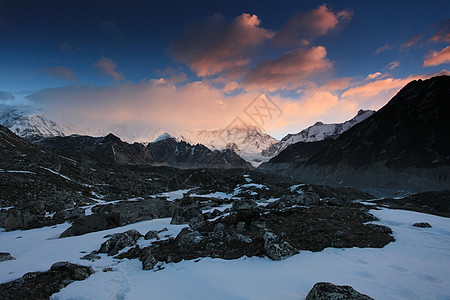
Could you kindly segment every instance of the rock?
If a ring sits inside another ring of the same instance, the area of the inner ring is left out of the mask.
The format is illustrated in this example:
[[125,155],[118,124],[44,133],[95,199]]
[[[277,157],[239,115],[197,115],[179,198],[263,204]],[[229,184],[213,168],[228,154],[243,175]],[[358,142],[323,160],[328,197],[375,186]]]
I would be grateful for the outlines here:
[[279,204],[282,207],[277,207],[280,209],[285,207],[282,206],[289,207],[293,205],[302,205],[304,206],[317,205],[320,203],[320,199],[319,195],[313,192],[303,192],[299,194],[289,195],[284,195],[280,197]]
[[320,282],[315,284],[308,294],[306,300],[363,300],[367,300],[374,299],[366,295],[360,293],[355,290],[350,286],[340,286],[325,282]]
[[145,248],[140,259],[142,263],[142,266],[143,270],[150,270],[154,268],[154,267],[157,263],[158,262],[154,256],[153,256],[150,248]]
[[230,242],[233,241],[237,241],[248,244],[251,244],[253,241],[251,237],[238,233],[235,233],[228,237],[228,241]]
[[6,261],[9,260],[15,260],[15,258],[10,255],[12,254],[5,252],[0,252],[0,262]]
[[145,240],[154,239],[154,238],[159,240],[158,231],[154,230],[151,230],[147,232],[144,237]]
[[60,262],[53,264],[49,270],[45,272],[33,272],[25,274],[22,278],[6,283],[0,284],[0,299],[49,299],[52,294],[56,293],[69,284],[77,280],[84,280],[94,273],[93,269],[86,266],[82,266],[67,262]]
[[240,200],[235,200],[232,205],[232,211],[247,210],[255,209],[257,206],[257,205],[254,201],[247,199],[238,199]]
[[85,260],[94,261],[102,258],[95,252],[92,252],[80,258]]
[[117,254],[119,251],[128,246],[134,246],[139,238],[142,236],[136,229],[132,229],[125,232],[115,234],[110,238],[102,244],[98,252],[101,253],[106,253],[110,256]]
[[432,227],[429,223],[425,222],[421,222],[413,224],[414,227],[425,228],[430,228]]
[[204,217],[201,210],[200,209],[195,203],[190,203],[192,204],[181,204],[175,208],[174,212],[172,216],[171,224],[176,224],[176,225],[189,223],[192,219],[196,218],[198,223],[199,222],[204,221]]
[[58,262],[52,265],[50,269],[52,271],[63,272],[67,272],[70,274],[70,278],[74,280],[83,280],[87,278],[92,274],[94,273],[93,268],[78,265],[65,261],[61,262]]
[[288,243],[281,238],[277,236],[274,233],[266,231],[263,236],[265,253],[270,259],[275,260],[282,260],[298,253],[298,250]]
[[392,232],[391,228],[388,227],[383,225],[373,224],[367,224],[365,225],[379,232],[384,233],[392,234]]
[[162,229],[156,232],[160,233],[168,231],[168,230],[166,227]]
[[198,245],[202,239],[202,235],[197,231],[192,231],[187,228],[185,228],[177,235],[176,239],[178,246],[181,252],[187,253],[191,251],[197,243]]
[[202,218],[194,217],[196,218],[192,218],[189,222],[189,226],[194,230],[197,230],[205,225],[206,222],[205,221],[203,217]]

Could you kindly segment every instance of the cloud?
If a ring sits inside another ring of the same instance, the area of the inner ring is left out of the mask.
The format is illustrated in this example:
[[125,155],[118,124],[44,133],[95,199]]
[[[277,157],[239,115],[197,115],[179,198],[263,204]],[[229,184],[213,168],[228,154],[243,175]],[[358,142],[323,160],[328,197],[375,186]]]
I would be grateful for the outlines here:
[[223,71],[248,65],[250,61],[248,54],[253,49],[273,36],[273,32],[264,28],[260,27],[261,22],[257,16],[245,13],[235,18],[228,24],[226,24],[223,16],[218,14],[212,16],[200,22],[193,24],[185,29],[179,38],[174,41],[171,45],[169,51],[177,60],[186,64],[199,76],[207,76],[216,74]]
[[374,55],[376,55],[387,50],[392,49],[393,46],[389,44],[387,44],[377,49],[374,53]]
[[332,69],[333,65],[328,59],[326,49],[321,46],[305,49],[300,48],[286,53],[274,60],[268,60],[259,62],[255,68],[250,71],[244,79],[243,83],[246,87],[253,88],[263,88],[272,91],[280,89],[293,89],[300,86],[307,77],[317,73],[326,71]]
[[366,78],[366,80],[371,80],[376,78],[382,76],[382,73],[380,72],[375,72],[377,73],[369,74]]
[[434,51],[429,55],[428,55],[423,64],[424,67],[436,66],[441,64],[450,63],[450,46],[448,46],[438,52]]
[[63,66],[57,66],[50,68],[46,68],[47,73],[52,76],[57,78],[64,79],[69,81],[76,82],[78,81],[76,73],[71,69],[67,68]]
[[411,81],[420,79],[424,80],[435,76],[444,75],[450,75],[450,72],[445,70],[437,73],[421,75],[413,75],[406,78],[388,78],[380,79],[367,83],[363,83],[359,86],[353,87],[345,91],[341,95],[341,99],[358,103],[359,108],[370,109],[379,109],[384,105],[402,88]]
[[125,77],[122,72],[117,71],[118,66],[117,65],[114,61],[109,58],[105,57],[102,57],[92,65],[95,65],[93,66],[99,69],[100,73],[107,76],[110,76],[117,82],[122,80],[126,78]]
[[343,10],[336,12],[330,11],[325,4],[314,9],[304,13],[296,13],[284,24],[281,30],[276,33],[273,39],[275,44],[283,46],[304,46],[309,44],[312,39],[327,34],[338,26],[338,24],[351,19],[353,12],[350,10]]
[[12,93],[4,91],[0,91],[0,101],[10,101],[15,99],[15,97]]
[[437,24],[436,27],[438,28],[437,30],[430,39],[430,41],[435,42],[445,42],[449,43],[450,41],[450,19],[449,19],[447,20],[446,20]]
[[385,68],[390,69],[388,70],[392,70],[400,66],[400,63],[398,61],[394,61],[385,66]]
[[401,48],[408,48],[414,46],[416,44],[422,39],[423,35],[417,35],[413,37],[409,40],[403,44],[402,44]]

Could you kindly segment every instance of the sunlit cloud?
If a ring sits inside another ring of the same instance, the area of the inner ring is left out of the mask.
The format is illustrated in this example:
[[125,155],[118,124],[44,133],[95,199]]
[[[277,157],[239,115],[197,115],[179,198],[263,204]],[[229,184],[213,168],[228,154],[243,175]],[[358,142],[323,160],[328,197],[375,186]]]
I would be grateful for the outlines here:
[[184,30],[181,36],[171,44],[170,51],[178,61],[182,62],[189,66],[199,76],[204,76],[213,75],[223,71],[248,65],[250,63],[249,52],[256,47],[273,36],[273,32],[261,27],[261,22],[258,16],[245,13],[235,18],[228,25],[222,15],[217,14],[200,22],[193,24]]
[[294,89],[302,85],[305,79],[312,75],[332,69],[333,65],[328,59],[326,49],[321,46],[308,49],[298,49],[288,52],[273,60],[262,61],[258,63],[256,67],[249,72],[243,81],[243,85],[249,88],[263,88],[272,91],[280,89]]
[[437,29],[437,30],[430,39],[431,42],[436,42],[434,43],[441,42],[450,42],[450,19],[444,21],[439,23],[436,25]]
[[123,73],[117,70],[118,68],[117,64],[112,60],[111,59],[106,57],[102,57],[97,61],[93,64],[100,72],[101,74],[112,77],[116,82],[120,81],[126,78],[123,75]]
[[64,67],[65,66],[54,66],[56,67],[47,68],[45,69],[49,75],[58,78],[74,82],[78,81],[76,73],[72,69]]
[[380,72],[376,72],[372,74],[369,74],[366,78],[367,80],[371,80],[381,76],[384,75]]
[[374,54],[376,55],[382,52],[386,51],[390,49],[392,49],[393,46],[389,44],[385,44],[387,45],[382,46],[375,51]]
[[294,14],[283,26],[281,30],[276,33],[273,39],[275,44],[285,46],[308,46],[312,39],[326,34],[335,29],[338,25],[338,24],[351,19],[353,12],[350,10],[343,10],[335,12],[331,11],[325,4],[307,12]]
[[387,67],[384,68],[391,70],[392,70],[400,66],[400,62],[396,61],[394,61],[392,62],[385,66]]
[[401,48],[407,48],[411,47],[415,45],[422,39],[423,35],[417,35],[413,37],[403,44],[402,44]]
[[424,67],[436,66],[441,64],[450,63],[450,46],[446,47],[440,51],[434,51],[428,55],[423,64]]

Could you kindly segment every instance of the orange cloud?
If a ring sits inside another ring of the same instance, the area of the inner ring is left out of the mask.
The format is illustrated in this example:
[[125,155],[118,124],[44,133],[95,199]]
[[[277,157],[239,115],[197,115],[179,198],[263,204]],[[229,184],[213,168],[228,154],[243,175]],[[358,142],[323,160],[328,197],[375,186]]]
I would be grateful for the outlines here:
[[450,19],[446,20],[437,24],[438,29],[436,33],[434,33],[432,37],[431,36],[430,41],[435,42],[450,42]]
[[400,63],[398,61],[394,61],[392,62],[385,66],[387,67],[384,67],[390,70],[392,70],[400,66]]
[[97,61],[93,64],[103,75],[110,76],[117,82],[122,80],[126,78],[123,75],[123,73],[118,71],[117,69],[118,67],[116,63],[112,60],[111,59],[106,57],[102,57]]
[[282,29],[275,34],[274,41],[276,44],[284,46],[288,45],[300,45],[304,46],[309,44],[310,40],[316,37],[324,35],[336,28],[339,23],[350,19],[353,13],[349,10],[343,10],[336,12],[330,11],[325,4],[315,9],[311,10],[307,12],[294,14],[284,25]]
[[326,71],[332,69],[333,65],[327,58],[327,53],[325,47],[320,46],[307,49],[298,49],[286,53],[272,61],[263,61],[257,64],[256,68],[251,70],[243,80],[243,84],[250,88],[262,88],[273,91],[280,89],[293,89],[300,86],[307,77],[315,73]]
[[438,52],[434,51],[426,58],[423,64],[424,67],[435,66],[442,64],[449,63],[450,63],[450,46],[445,47],[445,48]]
[[244,13],[232,20],[230,24],[225,24],[223,16],[217,14],[201,22],[192,25],[184,30],[180,38],[172,43],[170,50],[176,59],[186,64],[200,76],[207,76],[216,74],[223,71],[245,66],[250,63],[248,52],[273,36],[273,32],[260,27],[261,22],[257,16]]
[[392,49],[392,45],[387,44],[377,49],[374,53],[376,55],[382,52],[387,50]]
[[382,76],[382,73],[380,72],[375,72],[377,73],[369,74],[366,78],[366,80],[371,80],[376,78]]
[[422,39],[423,35],[419,35],[412,37],[412,38],[403,44],[402,44],[401,48],[408,48],[414,46],[419,41]]
[[52,76],[57,78],[64,79],[70,81],[77,82],[78,80],[75,71],[74,71],[71,69],[61,66],[54,66],[56,67],[48,68],[46,69],[47,73]]

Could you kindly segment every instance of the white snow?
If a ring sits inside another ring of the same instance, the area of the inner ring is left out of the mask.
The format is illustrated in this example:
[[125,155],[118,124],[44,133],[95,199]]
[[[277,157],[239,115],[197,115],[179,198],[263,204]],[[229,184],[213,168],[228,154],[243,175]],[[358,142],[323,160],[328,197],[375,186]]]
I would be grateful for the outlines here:
[[161,193],[156,195],[150,195],[150,197],[166,197],[167,199],[167,201],[174,201],[183,198],[184,194],[192,190],[193,189],[179,189],[181,190],[177,190],[168,192]]
[[7,173],[17,173],[32,174],[37,174],[31,171],[19,170],[0,170],[0,172]]
[[70,178],[55,171],[48,168],[42,167],[41,168],[46,170],[56,175],[58,175],[63,178],[69,181],[73,181]]
[[[267,258],[243,258],[236,260],[228,260],[205,258],[162,265],[166,268],[160,271],[142,271],[140,260],[116,260],[105,255],[98,261],[92,262],[78,259],[85,254],[79,251],[90,252],[99,248],[106,235],[134,228],[144,234],[149,230],[169,229],[168,234],[176,235],[183,226],[170,225],[170,219],[161,219],[132,224],[119,228],[62,239],[55,238],[70,225],[66,224],[24,231],[0,232],[1,251],[10,252],[17,260],[0,262],[0,283],[15,279],[30,271],[47,270],[54,262],[65,260],[94,267],[96,273],[84,281],[74,282],[53,296],[52,299],[232,299],[303,299],[316,282],[326,281],[342,285],[351,285],[357,290],[376,299],[450,299],[450,219],[421,213],[399,210],[384,209],[370,211],[380,219],[377,223],[390,226],[393,230],[396,241],[380,249],[360,248],[340,249],[328,248],[320,252],[302,251],[297,255],[282,261],[272,261]],[[429,222],[433,228],[417,228],[410,225],[416,222]],[[113,267],[113,272],[101,272],[104,267]]]

